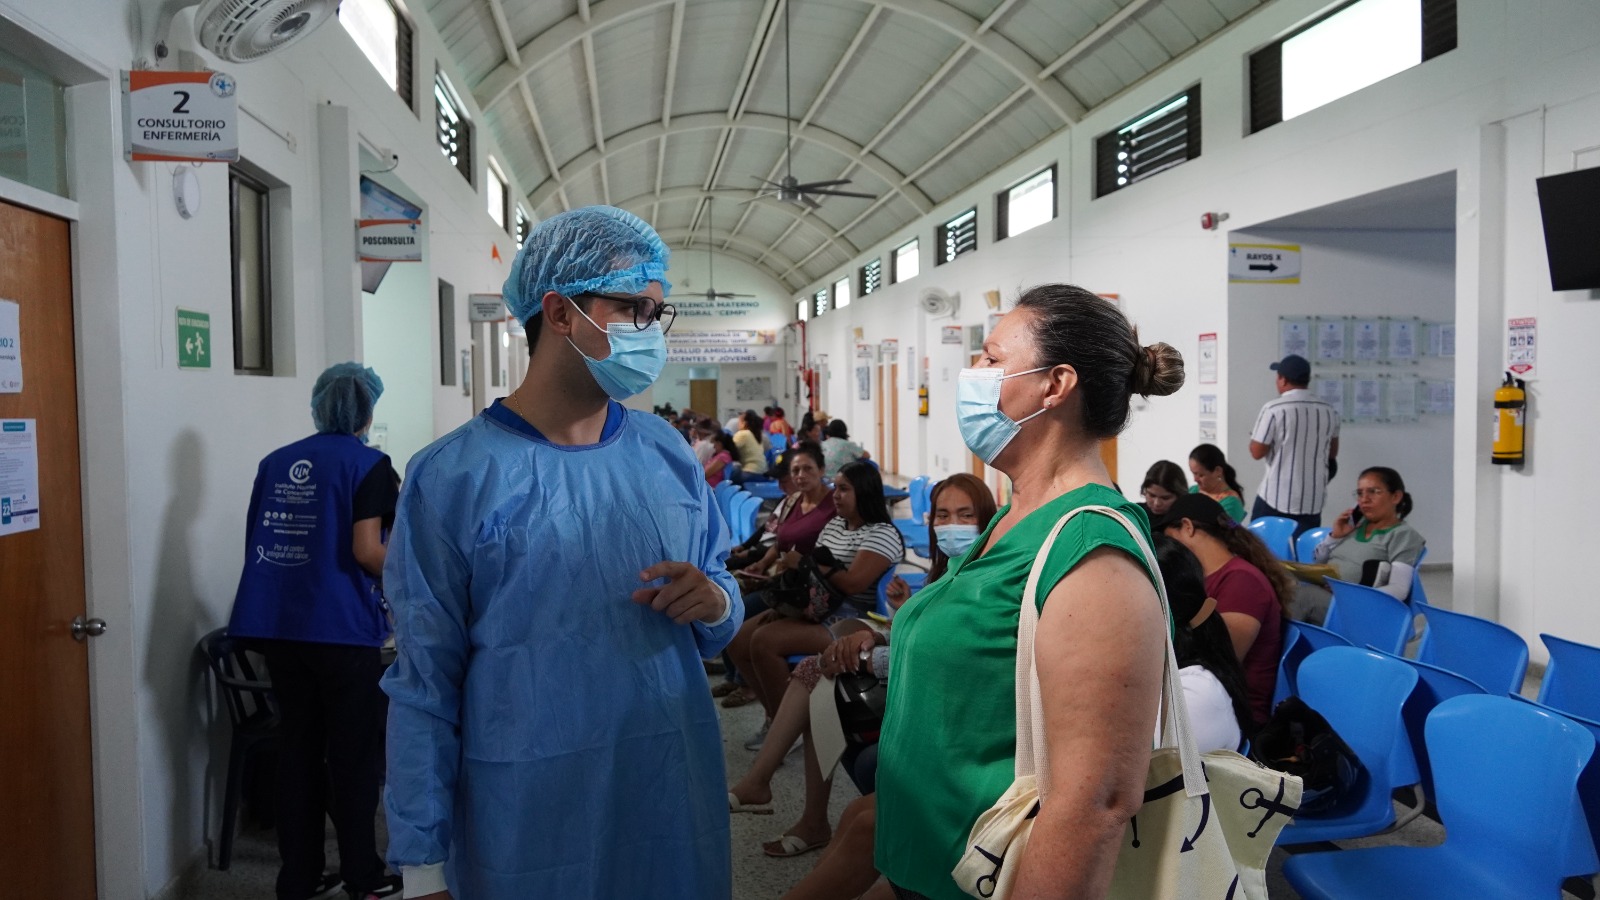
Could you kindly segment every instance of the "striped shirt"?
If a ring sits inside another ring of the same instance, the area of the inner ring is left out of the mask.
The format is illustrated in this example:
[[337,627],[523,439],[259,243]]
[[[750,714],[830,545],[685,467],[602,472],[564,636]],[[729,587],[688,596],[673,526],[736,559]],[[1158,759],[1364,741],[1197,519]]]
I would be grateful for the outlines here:
[[[891,569],[904,559],[904,545],[898,529],[889,524],[869,523],[855,530],[848,529],[844,518],[836,515],[826,524],[817,540],[817,547],[827,547],[840,569],[850,569],[860,551],[871,551],[889,560]],[[877,599],[877,585],[875,581],[872,586],[850,599],[862,610],[873,609]]]
[[1331,442],[1339,436],[1339,414],[1332,406],[1318,399],[1307,389],[1291,389],[1262,407],[1251,435],[1252,440],[1267,445],[1266,471],[1257,494],[1267,505],[1280,512],[1292,515],[1320,514],[1324,506],[1328,476],[1328,461]]

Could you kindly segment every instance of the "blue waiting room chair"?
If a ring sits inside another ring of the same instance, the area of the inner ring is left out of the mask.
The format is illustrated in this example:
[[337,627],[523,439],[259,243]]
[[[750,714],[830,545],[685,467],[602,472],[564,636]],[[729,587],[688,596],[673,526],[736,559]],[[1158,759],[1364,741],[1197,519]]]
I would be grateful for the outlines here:
[[1436,707],[1453,697],[1488,693],[1482,685],[1455,672],[1421,661],[1392,656],[1415,669],[1418,676],[1417,685],[1403,707],[1402,716],[1416,761],[1425,797],[1434,797],[1436,790],[1433,780],[1431,759],[1427,753],[1425,738],[1425,726],[1428,717]]
[[1314,816],[1300,815],[1280,834],[1277,844],[1292,845],[1361,837],[1381,833],[1396,823],[1392,795],[1396,789],[1417,784],[1420,776],[1402,718],[1402,709],[1418,681],[1415,671],[1405,663],[1364,648],[1332,647],[1315,652],[1300,665],[1297,678],[1298,697],[1323,716],[1363,764],[1364,772],[1348,795],[1340,798],[1330,811]]
[[1315,549],[1331,533],[1331,529],[1327,527],[1319,527],[1308,530],[1295,539],[1295,557],[1298,562],[1305,564],[1315,564]]
[[1293,539],[1298,523],[1291,519],[1275,516],[1264,516],[1250,520],[1246,526],[1262,540],[1273,554],[1281,560],[1295,561]]
[[1547,634],[1539,635],[1549,653],[1549,661],[1544,674],[1537,699],[1542,704],[1589,719],[1600,720],[1600,648],[1579,643]]
[[1285,877],[1305,900],[1391,900],[1524,900],[1560,897],[1563,879],[1596,871],[1597,859],[1588,826],[1574,799],[1579,777],[1594,753],[1595,738],[1581,725],[1508,697],[1460,696],[1442,703],[1428,719],[1425,738],[1434,758],[1438,810],[1447,835],[1443,844],[1430,847],[1391,846],[1299,854],[1284,864]]
[[1371,646],[1395,655],[1402,655],[1413,630],[1413,615],[1408,605],[1378,589],[1329,578],[1326,582],[1333,594],[1323,625],[1344,637],[1355,646]]
[[[1579,777],[1577,799],[1581,805],[1589,828],[1589,836],[1595,844],[1596,851],[1600,854],[1600,752],[1596,752]],[[1561,716],[1585,728],[1595,739],[1600,750],[1600,722],[1557,710],[1513,693],[1512,698],[1537,709]],[[1581,860],[1583,855],[1582,847],[1573,847],[1575,859]]]
[[1428,625],[1417,648],[1417,659],[1461,675],[1481,685],[1487,693],[1502,694],[1521,692],[1529,660],[1528,648],[1521,636],[1496,622],[1436,607],[1423,605],[1419,607]]

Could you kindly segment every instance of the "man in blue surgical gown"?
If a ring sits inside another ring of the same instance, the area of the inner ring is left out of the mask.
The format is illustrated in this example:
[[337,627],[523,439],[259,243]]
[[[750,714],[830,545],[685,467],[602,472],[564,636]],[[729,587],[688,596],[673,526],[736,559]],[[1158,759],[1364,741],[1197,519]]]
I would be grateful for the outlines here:
[[511,395],[418,454],[410,464],[384,572],[400,655],[382,682],[391,700],[386,799],[391,861],[405,876],[406,897],[500,900],[545,898],[727,900],[731,892],[729,829],[722,744],[701,661],[718,654],[742,624],[737,588],[724,565],[729,535],[691,450],[667,422],[616,402],[647,389],[662,370],[673,309],[665,303],[667,250],[650,226],[621,209],[591,206],[546,219],[529,234],[503,290],[507,306],[526,326],[532,352],[527,378]]

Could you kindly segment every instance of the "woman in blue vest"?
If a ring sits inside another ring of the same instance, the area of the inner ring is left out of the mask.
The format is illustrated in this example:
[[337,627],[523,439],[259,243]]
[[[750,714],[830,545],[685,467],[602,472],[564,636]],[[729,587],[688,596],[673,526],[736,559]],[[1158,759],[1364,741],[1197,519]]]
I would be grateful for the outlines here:
[[[384,708],[380,648],[392,632],[378,584],[385,558],[384,533],[395,513],[399,481],[388,455],[366,446],[364,436],[384,386],[373,370],[352,362],[329,367],[314,383],[311,407],[317,433],[273,452],[260,463],[249,506],[246,558],[228,631],[265,655],[279,709],[282,732],[276,803],[281,866],[276,885],[277,900],[303,900],[329,891],[342,880],[351,898],[399,896],[399,880],[387,875],[376,849],[375,814],[378,805]],[[331,814],[338,835],[340,875],[324,876],[324,810]]]

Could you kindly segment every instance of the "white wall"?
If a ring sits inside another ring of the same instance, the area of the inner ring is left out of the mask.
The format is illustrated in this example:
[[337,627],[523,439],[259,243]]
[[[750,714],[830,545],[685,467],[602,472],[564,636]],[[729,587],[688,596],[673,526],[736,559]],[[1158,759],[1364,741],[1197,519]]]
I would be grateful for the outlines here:
[[[281,54],[250,65],[224,66],[239,81],[241,155],[289,189],[290,227],[280,226],[277,334],[281,376],[236,376],[226,355],[231,322],[226,166],[202,166],[203,209],[195,219],[180,220],[171,203],[171,164],[124,162],[117,74],[150,54],[149,42],[138,43],[129,3],[98,0],[0,1],[0,15],[79,65],[71,110],[73,186],[83,210],[75,238],[90,614],[106,619],[111,630],[91,647],[99,884],[106,900],[152,897],[170,887],[216,837],[222,765],[210,741],[217,730],[194,649],[198,637],[226,622],[242,560],[243,513],[256,463],[268,450],[308,434],[310,385],[327,363],[362,357],[361,299],[353,284],[357,146],[400,150],[396,173],[428,207],[431,257],[415,271],[425,284],[440,276],[458,285],[460,342],[466,346],[465,293],[500,288],[513,244],[488,218],[482,199],[434,149],[429,84],[442,44],[424,19],[416,23],[419,114],[405,108],[335,22]],[[222,357],[210,371],[178,371],[173,347],[177,307],[209,312]],[[416,368],[436,372],[431,303],[413,326],[422,337]],[[434,404],[441,425],[455,425],[470,413],[460,401]],[[26,203],[35,197],[11,184],[0,184],[0,195]],[[478,170],[495,141],[480,129]],[[30,41],[12,48],[34,53]]]
[[[419,263],[398,263],[391,265],[376,294],[362,294],[363,362],[375,370],[384,383],[385,390],[374,410],[373,427],[386,433],[385,450],[402,473],[411,457],[435,438],[433,387],[439,376],[438,366],[424,363],[437,355],[436,325],[428,327],[437,317],[436,290],[427,265]],[[426,260],[429,243],[424,235],[423,246]]]
[[[1264,229],[1232,236],[1239,242],[1300,244],[1303,275],[1299,285],[1231,284],[1227,331],[1232,338],[1223,364],[1236,412],[1222,445],[1245,490],[1247,510],[1253,502],[1266,466],[1247,453],[1255,409],[1276,396],[1274,373],[1267,366],[1277,359],[1279,316],[1415,316],[1430,322],[1451,321],[1454,314],[1455,233],[1451,232]],[[1341,427],[1338,476],[1331,482],[1322,522],[1330,526],[1339,512],[1353,505],[1352,493],[1361,469],[1379,465],[1395,468],[1405,480],[1416,507],[1409,520],[1428,540],[1428,564],[1449,563],[1453,557],[1453,416],[1432,415],[1410,423],[1345,422]],[[1428,358],[1415,365],[1324,365],[1314,358],[1314,380],[1344,373],[1453,377],[1453,359]],[[1187,469],[1186,454],[1171,458]],[[1129,479],[1145,467],[1131,465]]]
[[[1600,334],[1600,307],[1589,295],[1549,291],[1533,182],[1536,177],[1600,163],[1600,6],[1581,0],[1460,0],[1458,50],[1254,136],[1246,134],[1246,55],[1326,8],[1323,0],[1276,0],[1087,116],[1075,127],[996,170],[993,175],[798,294],[803,296],[916,235],[923,247],[922,275],[807,323],[812,352],[830,355],[830,406],[850,395],[852,329],[862,327],[869,342],[893,336],[931,348],[932,415],[912,425],[903,442],[921,453],[922,470],[938,476],[964,467],[946,378],[961,361],[930,342],[932,323],[918,321],[914,297],[924,284],[962,292],[961,325],[982,321],[975,299],[984,290],[1062,279],[1119,295],[1145,340],[1167,340],[1193,359],[1199,333],[1219,332],[1223,358],[1231,355],[1226,260],[1228,233],[1202,231],[1197,220],[1204,211],[1230,212],[1229,227],[1239,229],[1441,173],[1458,175],[1454,316],[1458,326],[1453,486],[1454,602],[1461,609],[1497,617],[1532,640],[1536,660],[1541,628],[1600,644],[1600,612],[1582,600],[1589,590],[1578,523],[1600,497],[1584,459],[1596,442],[1583,346]],[[1104,198],[1092,199],[1093,139],[1195,82],[1203,82],[1204,149],[1202,157]],[[1541,374],[1532,386],[1531,464],[1520,471],[1501,471],[1488,465],[1488,406],[1504,360],[1505,318],[1528,313],[1540,316]],[[1196,443],[1198,384],[1141,404],[1119,443],[1123,482],[1151,460],[1177,457]],[[1060,166],[1062,216],[1048,225],[998,245],[991,240],[994,194],[1053,161]],[[976,203],[979,207],[980,250],[948,266],[932,268],[929,253],[936,224]],[[1249,429],[1259,404],[1221,379],[1219,428],[1231,444]],[[867,408],[849,401],[852,424],[860,431]],[[1401,303],[1391,313],[1413,314]]]

